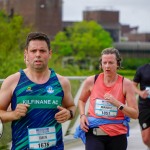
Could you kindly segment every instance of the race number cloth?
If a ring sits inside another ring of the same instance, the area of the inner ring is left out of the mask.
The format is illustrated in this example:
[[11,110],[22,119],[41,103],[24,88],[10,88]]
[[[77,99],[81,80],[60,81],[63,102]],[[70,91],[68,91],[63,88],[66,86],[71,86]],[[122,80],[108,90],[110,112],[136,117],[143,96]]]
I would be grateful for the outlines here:
[[148,97],[146,98],[150,98],[150,87],[146,87],[146,89],[148,93]]
[[37,149],[35,150],[46,148],[53,146],[57,145],[56,144],[56,132],[55,127],[46,127],[44,128],[29,129],[28,131],[29,139],[29,149]]
[[105,100],[101,99],[96,99],[95,106],[95,114],[98,116],[112,117],[116,117],[118,112],[118,111],[117,107],[111,104]]

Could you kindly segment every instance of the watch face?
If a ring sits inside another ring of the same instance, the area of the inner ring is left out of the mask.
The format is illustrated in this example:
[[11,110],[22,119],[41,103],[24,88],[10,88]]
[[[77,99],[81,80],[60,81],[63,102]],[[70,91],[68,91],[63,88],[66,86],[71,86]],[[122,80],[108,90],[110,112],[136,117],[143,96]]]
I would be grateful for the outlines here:
[[124,107],[122,106],[120,106],[119,110],[123,110]]

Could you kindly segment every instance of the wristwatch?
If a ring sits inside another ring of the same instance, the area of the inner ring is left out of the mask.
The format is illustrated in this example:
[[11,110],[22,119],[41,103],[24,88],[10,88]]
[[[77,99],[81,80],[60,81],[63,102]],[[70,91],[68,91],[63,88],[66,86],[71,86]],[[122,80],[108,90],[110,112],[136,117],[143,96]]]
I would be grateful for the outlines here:
[[124,105],[120,105],[118,108],[118,110],[123,110],[124,109]]
[[69,110],[70,114],[70,118],[68,119],[72,119],[73,117],[73,111],[71,110]]

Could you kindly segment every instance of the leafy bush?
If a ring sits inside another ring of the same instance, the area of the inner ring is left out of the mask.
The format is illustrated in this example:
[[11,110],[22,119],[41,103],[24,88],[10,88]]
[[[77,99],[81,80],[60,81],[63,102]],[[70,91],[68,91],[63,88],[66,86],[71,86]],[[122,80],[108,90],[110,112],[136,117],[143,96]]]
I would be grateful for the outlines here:
[[29,27],[25,27],[23,24],[23,19],[21,16],[13,15],[15,16],[11,18],[7,16],[4,12],[0,11],[0,30],[1,28],[0,37],[0,60],[1,64],[0,71],[0,78],[4,78],[13,73],[17,71],[21,68],[24,68],[25,66],[23,57],[23,53],[25,41],[27,35],[31,30],[31,28]]
[[123,61],[122,65],[124,69],[136,70],[138,67],[142,65],[150,62],[150,59],[148,58],[125,58]]

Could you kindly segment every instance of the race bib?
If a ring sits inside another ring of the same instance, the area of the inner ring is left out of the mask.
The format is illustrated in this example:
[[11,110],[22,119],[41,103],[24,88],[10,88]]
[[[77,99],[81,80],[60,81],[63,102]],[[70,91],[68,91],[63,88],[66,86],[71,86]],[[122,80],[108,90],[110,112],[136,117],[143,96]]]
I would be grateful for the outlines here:
[[95,106],[95,114],[98,116],[112,117],[116,117],[118,112],[118,111],[117,107],[113,105],[105,100],[100,99],[96,99]]
[[150,98],[150,87],[146,87],[146,89],[148,93],[148,97],[146,98]]
[[51,146],[55,146],[56,144],[56,132],[55,127],[51,126],[53,127],[36,128],[30,129],[28,129],[29,145],[29,149],[33,149],[40,150],[51,147]]

